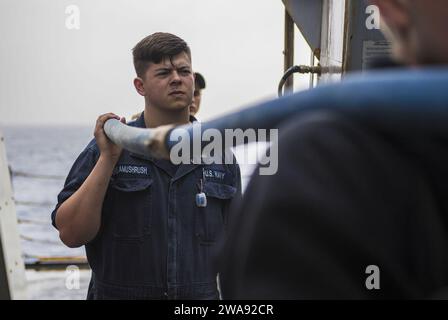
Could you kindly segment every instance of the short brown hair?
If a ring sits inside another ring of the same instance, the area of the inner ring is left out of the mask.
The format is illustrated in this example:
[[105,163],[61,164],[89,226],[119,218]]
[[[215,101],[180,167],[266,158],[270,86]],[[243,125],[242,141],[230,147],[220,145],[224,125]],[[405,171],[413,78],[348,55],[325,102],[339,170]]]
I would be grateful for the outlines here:
[[194,73],[195,77],[195,87],[200,90],[205,89],[206,85],[206,83],[204,77],[198,72],[196,72]]
[[191,52],[187,43],[182,39],[174,35],[169,33],[158,32],[148,36],[143,39],[132,49],[134,66],[138,77],[142,77],[151,63],[160,63],[163,59],[167,58],[171,59],[175,56],[183,52],[185,52],[191,60]]

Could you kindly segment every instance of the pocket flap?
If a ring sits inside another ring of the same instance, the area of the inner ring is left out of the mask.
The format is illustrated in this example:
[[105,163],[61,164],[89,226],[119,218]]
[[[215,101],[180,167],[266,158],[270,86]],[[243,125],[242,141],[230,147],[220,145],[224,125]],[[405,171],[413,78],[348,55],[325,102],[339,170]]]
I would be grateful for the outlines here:
[[122,191],[127,192],[139,191],[147,189],[153,182],[153,180],[151,179],[119,179],[111,181],[111,186],[115,189]]
[[220,183],[210,182],[205,182],[204,187],[204,191],[207,196],[214,197],[220,199],[229,199],[233,198],[236,192],[236,188],[230,185]]

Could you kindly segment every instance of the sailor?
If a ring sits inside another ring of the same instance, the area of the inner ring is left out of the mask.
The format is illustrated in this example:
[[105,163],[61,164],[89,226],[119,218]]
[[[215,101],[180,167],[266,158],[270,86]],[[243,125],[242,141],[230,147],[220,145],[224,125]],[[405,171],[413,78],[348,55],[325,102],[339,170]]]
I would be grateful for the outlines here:
[[[69,173],[52,214],[53,225],[59,230],[61,240],[69,247],[85,246],[88,260],[93,271],[87,299],[217,299],[219,295],[217,288],[217,271],[212,262],[224,233],[230,204],[241,195],[240,171],[237,164],[174,164],[170,161],[139,155],[120,148],[109,140],[104,133],[103,126],[108,119],[120,117],[113,114],[106,114],[99,117],[95,129],[95,137],[78,157]],[[194,79],[191,64],[191,54],[188,45],[177,36],[166,33],[155,33],[141,40],[133,49],[134,63],[137,75],[134,82],[137,92],[145,98],[145,111],[130,126],[141,128],[150,128],[173,123],[187,123],[194,120],[189,114],[189,106],[192,100]]]
[[195,78],[195,87],[194,91],[192,104],[189,106],[190,110],[190,115],[195,116],[199,111],[202,98],[202,90],[204,90],[206,86],[206,83],[204,77],[199,72],[195,72],[194,74]]

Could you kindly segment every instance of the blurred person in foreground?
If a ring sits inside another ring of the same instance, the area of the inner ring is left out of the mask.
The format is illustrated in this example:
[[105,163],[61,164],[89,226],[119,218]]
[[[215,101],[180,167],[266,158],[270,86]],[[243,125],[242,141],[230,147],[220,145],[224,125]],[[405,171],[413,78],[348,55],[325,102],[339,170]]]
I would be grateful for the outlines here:
[[[430,105],[424,104],[413,110],[391,110],[387,104],[365,110],[341,112],[330,108],[308,111],[281,125],[279,139],[279,169],[276,175],[253,177],[236,212],[240,219],[235,224],[222,261],[226,266],[223,275],[223,299],[386,299],[447,298],[448,276],[448,139],[448,129],[448,101],[440,98],[435,118]],[[394,45],[394,58],[408,69],[400,70],[409,77],[418,76],[419,72],[434,71],[442,78],[448,91],[448,39],[446,35],[446,20],[448,16],[448,0],[376,0],[370,2],[380,8],[384,32]],[[341,98],[348,102],[358,94],[354,92]],[[410,92],[396,91],[404,100]],[[299,93],[282,101],[287,103],[298,97]],[[340,84],[335,84],[332,92],[336,93]],[[439,89],[436,95],[447,95]],[[390,84],[399,89],[400,83]]]

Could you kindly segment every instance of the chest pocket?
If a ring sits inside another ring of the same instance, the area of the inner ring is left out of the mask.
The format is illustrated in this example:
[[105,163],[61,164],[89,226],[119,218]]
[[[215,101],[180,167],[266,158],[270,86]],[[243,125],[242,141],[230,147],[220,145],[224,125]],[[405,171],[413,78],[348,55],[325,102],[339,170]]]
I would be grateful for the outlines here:
[[196,221],[195,225],[196,229],[196,235],[199,239],[201,245],[213,245],[218,239],[221,234],[224,230],[227,223],[227,216],[230,202],[235,196],[237,189],[233,186],[225,183],[205,181],[203,190],[207,198],[207,206],[198,208]]
[[109,228],[114,239],[120,241],[141,241],[145,238],[150,236],[151,232],[152,203],[151,194],[151,186],[154,180],[147,178],[139,178],[131,179],[118,179],[111,181],[109,192],[110,215]]

